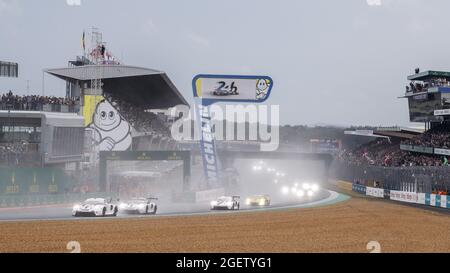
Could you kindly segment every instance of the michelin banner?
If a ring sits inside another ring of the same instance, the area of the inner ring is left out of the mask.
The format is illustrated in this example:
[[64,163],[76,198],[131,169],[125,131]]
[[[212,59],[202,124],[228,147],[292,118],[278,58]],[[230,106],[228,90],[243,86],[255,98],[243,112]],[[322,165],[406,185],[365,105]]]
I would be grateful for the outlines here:
[[212,127],[210,112],[209,106],[197,105],[196,107],[197,117],[199,121],[200,131],[201,137],[200,146],[203,159],[204,174],[210,184],[213,185],[217,182],[218,178],[218,160],[216,152],[216,146],[214,134]]

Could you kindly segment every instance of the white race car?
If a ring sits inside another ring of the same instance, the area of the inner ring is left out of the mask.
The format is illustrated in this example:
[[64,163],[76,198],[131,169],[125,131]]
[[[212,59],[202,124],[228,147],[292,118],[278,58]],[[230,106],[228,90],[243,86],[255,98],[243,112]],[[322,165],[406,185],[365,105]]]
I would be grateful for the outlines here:
[[223,196],[216,199],[218,200],[211,201],[210,206],[211,206],[211,210],[239,210],[240,206],[240,197],[238,196]]
[[155,198],[135,198],[125,202],[124,202],[119,205],[119,209],[121,213],[132,214],[156,214],[157,210],[157,204],[153,201],[159,199]]
[[112,203],[112,199],[96,198],[90,198],[80,204],[74,205],[72,212],[72,216],[76,217],[87,216],[117,216],[118,210],[118,206]]

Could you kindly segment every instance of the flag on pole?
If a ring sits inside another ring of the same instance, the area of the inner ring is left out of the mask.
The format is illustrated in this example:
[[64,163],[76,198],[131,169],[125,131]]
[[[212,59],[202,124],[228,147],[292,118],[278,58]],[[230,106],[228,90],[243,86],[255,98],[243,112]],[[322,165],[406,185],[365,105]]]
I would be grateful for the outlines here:
[[83,31],[82,41],[82,45],[84,52],[86,48],[85,43],[85,31]]

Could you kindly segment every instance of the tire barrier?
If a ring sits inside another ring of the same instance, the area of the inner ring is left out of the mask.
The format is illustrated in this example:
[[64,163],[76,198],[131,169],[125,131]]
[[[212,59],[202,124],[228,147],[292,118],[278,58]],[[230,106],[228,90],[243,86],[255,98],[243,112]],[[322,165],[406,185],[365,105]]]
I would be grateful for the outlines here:
[[379,188],[375,188],[369,187],[362,185],[353,183],[352,186],[353,191],[367,196],[378,198],[382,198],[391,200],[396,201],[408,203],[418,204],[435,207],[450,209],[450,196],[426,193],[418,193],[402,191],[397,191]]
[[85,200],[89,198],[108,197],[115,198],[115,196],[111,196],[111,193],[86,193],[84,194],[80,193],[78,194],[63,194],[41,195],[16,195],[0,196],[0,208],[26,207],[41,206],[51,205],[66,204],[70,204],[80,202]]

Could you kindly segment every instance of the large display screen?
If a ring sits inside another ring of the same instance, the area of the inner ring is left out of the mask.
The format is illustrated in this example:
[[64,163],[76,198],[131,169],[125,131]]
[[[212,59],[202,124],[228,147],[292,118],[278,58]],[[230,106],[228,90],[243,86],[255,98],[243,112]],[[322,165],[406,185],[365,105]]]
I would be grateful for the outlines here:
[[410,120],[412,122],[423,122],[440,121],[444,118],[441,116],[435,116],[434,113],[435,110],[448,109],[450,108],[450,93],[436,93],[432,94],[422,94],[415,96],[409,98]]
[[18,76],[18,65],[17,63],[5,62],[1,62],[0,60],[0,77],[12,77],[17,78]]

